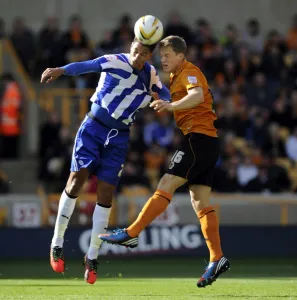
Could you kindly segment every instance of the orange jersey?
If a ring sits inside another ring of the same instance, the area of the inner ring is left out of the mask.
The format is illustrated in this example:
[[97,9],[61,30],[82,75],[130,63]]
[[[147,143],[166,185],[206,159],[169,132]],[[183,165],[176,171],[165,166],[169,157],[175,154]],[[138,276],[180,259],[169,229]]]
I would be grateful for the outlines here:
[[217,138],[217,131],[214,125],[214,122],[217,118],[213,108],[214,104],[212,94],[209,88],[208,83],[204,75],[198,67],[187,61],[186,60],[180,71],[176,74],[170,74],[170,90],[172,101],[173,102],[180,100],[187,95],[189,90],[196,87],[202,87],[204,95],[204,102],[190,109],[178,110],[174,112],[174,117],[178,126],[182,131],[184,135],[192,132],[195,133],[200,133]]

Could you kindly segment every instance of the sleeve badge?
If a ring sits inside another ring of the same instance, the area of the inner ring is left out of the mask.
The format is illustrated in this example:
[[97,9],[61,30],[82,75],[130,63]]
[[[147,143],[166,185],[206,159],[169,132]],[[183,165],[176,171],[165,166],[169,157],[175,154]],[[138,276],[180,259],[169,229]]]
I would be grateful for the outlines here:
[[191,84],[196,84],[198,81],[196,76],[188,76],[187,79],[188,77],[188,82]]

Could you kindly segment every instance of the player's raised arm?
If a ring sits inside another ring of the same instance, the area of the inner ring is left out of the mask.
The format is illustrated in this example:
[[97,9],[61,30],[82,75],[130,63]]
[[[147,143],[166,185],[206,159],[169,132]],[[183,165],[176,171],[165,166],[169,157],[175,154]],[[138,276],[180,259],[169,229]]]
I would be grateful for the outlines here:
[[56,68],[49,68],[44,71],[41,77],[41,82],[44,83],[44,82],[49,83],[53,81],[62,75],[75,76],[88,73],[96,72],[100,72],[108,68],[112,68],[113,61],[117,57],[114,55],[105,55],[107,56],[102,56],[95,59],[81,62],[77,62],[71,63],[62,67]]
[[55,80],[60,77],[60,76],[64,74],[64,70],[61,68],[47,68],[42,74],[40,83],[49,83]]

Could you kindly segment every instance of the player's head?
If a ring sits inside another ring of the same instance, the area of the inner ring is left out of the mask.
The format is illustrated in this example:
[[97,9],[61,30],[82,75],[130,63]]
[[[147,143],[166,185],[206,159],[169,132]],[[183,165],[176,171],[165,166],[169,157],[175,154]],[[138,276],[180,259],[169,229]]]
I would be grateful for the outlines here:
[[184,61],[186,55],[187,47],[186,43],[184,39],[178,36],[169,36],[160,41],[159,45],[162,65],[165,72],[171,72],[173,73],[177,71]]
[[153,52],[158,44],[149,45],[145,45],[141,43],[135,38],[131,45],[130,54],[130,62],[133,67],[140,70],[143,68],[145,62],[149,60],[152,56]]

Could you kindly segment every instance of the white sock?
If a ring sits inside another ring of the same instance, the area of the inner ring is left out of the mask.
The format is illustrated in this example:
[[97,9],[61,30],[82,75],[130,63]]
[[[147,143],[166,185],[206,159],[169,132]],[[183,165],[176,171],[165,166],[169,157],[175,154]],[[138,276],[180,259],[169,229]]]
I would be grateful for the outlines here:
[[93,216],[93,220],[91,237],[90,246],[87,255],[89,259],[94,260],[92,259],[97,259],[99,253],[99,249],[102,242],[98,237],[98,235],[106,232],[106,227],[108,226],[110,213],[111,212],[111,208],[109,208],[103,207],[97,204],[94,210]]
[[77,198],[72,198],[68,197],[68,196],[64,190],[61,196],[59,204],[58,212],[55,225],[54,234],[51,246],[54,247],[56,246],[63,247],[64,237],[65,232],[68,226],[68,224],[74,210]]

